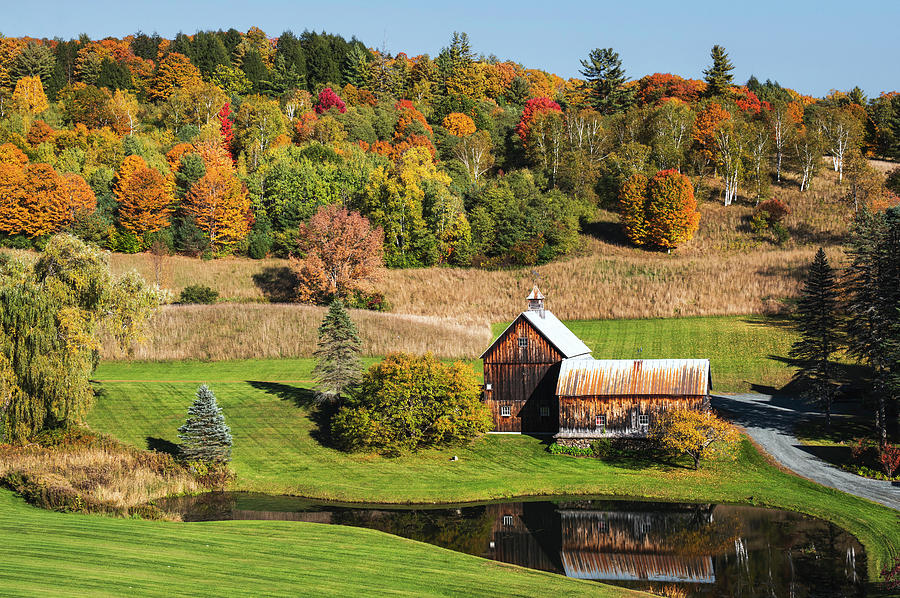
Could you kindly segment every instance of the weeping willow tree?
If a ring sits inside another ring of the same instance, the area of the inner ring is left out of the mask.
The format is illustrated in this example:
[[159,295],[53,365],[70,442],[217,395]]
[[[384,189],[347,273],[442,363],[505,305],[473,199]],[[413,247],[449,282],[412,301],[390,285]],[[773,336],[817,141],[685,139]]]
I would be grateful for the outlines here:
[[158,293],[145,285],[135,273],[115,279],[111,276],[105,254],[69,235],[58,235],[51,239],[44,252],[32,266],[6,258],[0,265],[0,441],[20,442],[43,430],[68,426],[80,422],[91,405],[94,396],[88,380],[99,362],[99,335],[102,329],[108,329],[121,345],[127,347],[139,338],[144,324],[158,304]]

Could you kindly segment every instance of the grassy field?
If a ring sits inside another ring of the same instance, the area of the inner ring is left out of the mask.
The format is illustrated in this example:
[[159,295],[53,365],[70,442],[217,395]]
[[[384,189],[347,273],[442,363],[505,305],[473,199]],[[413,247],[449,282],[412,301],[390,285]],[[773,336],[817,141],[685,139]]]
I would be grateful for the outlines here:
[[0,569],[0,595],[17,596],[239,596],[304,595],[329,596],[533,596],[542,593],[570,596],[639,596],[644,594],[493,562],[366,529],[295,522],[262,522],[236,521],[188,524],[119,519],[51,512],[29,507],[9,492],[0,490],[0,533],[5,539],[3,553],[3,565]]
[[855,534],[869,549],[871,573],[891,556],[900,554],[900,528],[896,512],[778,471],[746,443],[737,462],[710,463],[697,472],[681,467],[649,463],[616,463],[551,456],[546,450],[546,441],[528,436],[487,436],[466,447],[424,451],[419,454],[392,459],[369,455],[348,455],[318,442],[319,431],[308,388],[309,361],[285,361],[197,364],[107,364],[97,370],[99,397],[88,424],[138,447],[161,446],[177,441],[176,428],[182,423],[198,382],[211,383],[235,437],[234,460],[238,489],[351,501],[368,501],[396,503],[466,501],[519,496],[573,493],[630,496],[670,500],[748,503],[786,508],[830,519]]

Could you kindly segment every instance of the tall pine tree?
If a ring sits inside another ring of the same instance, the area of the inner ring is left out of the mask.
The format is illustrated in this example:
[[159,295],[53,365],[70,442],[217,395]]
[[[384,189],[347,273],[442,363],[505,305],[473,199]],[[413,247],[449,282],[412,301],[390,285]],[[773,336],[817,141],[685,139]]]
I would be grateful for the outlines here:
[[180,446],[182,456],[187,460],[224,463],[230,461],[233,441],[230,429],[225,423],[222,409],[218,407],[216,399],[211,389],[205,384],[199,387],[194,401],[188,410],[188,416],[185,424],[179,428],[179,439],[183,442]]
[[837,294],[834,271],[829,264],[824,251],[821,247],[817,252],[813,261],[798,304],[797,327],[800,337],[793,346],[789,354],[798,361],[799,368],[795,375],[796,379],[806,382],[809,386],[809,399],[815,404],[821,405],[825,413],[828,427],[831,423],[831,408],[834,392],[830,359],[832,354],[836,351],[839,341],[838,335]]
[[581,60],[582,67],[581,74],[586,78],[586,85],[589,90],[588,103],[595,109],[603,114],[611,114],[625,110],[633,103],[634,95],[634,89],[625,86],[626,80],[625,72],[618,54],[611,48],[598,49],[591,50],[587,60]]
[[313,373],[316,380],[317,401],[331,401],[340,400],[345,393],[361,379],[362,365],[359,358],[360,342],[356,326],[345,309],[340,299],[335,299],[330,305],[318,332],[318,345],[314,354],[317,360]]
[[708,97],[722,96],[727,94],[732,84],[734,67],[729,58],[723,46],[714,45],[710,53],[713,63],[709,68],[703,71],[707,85],[707,89],[706,93]]
[[852,355],[872,368],[875,381],[875,392],[878,403],[875,418],[882,444],[887,442],[889,413],[900,398],[900,209],[892,208],[883,213],[871,213],[864,209],[857,217],[851,238],[850,254],[853,260],[848,272],[847,305],[849,316],[847,331],[849,351]]

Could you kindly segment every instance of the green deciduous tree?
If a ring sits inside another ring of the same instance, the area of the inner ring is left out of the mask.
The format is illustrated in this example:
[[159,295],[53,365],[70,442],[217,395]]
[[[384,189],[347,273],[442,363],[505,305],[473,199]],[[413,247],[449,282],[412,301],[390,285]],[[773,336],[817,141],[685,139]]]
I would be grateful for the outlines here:
[[625,85],[627,80],[618,53],[611,48],[598,49],[591,50],[587,60],[581,60],[582,68],[581,73],[585,78],[589,92],[587,100],[592,107],[603,114],[610,114],[626,110],[634,101],[634,90]]
[[185,460],[218,463],[225,463],[230,461],[233,441],[229,426],[225,425],[225,419],[221,409],[217,404],[216,397],[210,388],[204,384],[198,388],[195,399],[189,408],[186,423],[178,429],[179,434],[181,455]]
[[831,357],[838,348],[839,342],[838,301],[836,284],[833,270],[829,264],[824,250],[820,248],[816,254],[801,292],[801,297],[798,304],[796,326],[800,337],[792,346],[790,355],[797,360],[799,368],[794,377],[809,385],[809,397],[813,403],[821,405],[825,413],[828,427],[831,421],[831,405],[834,394],[832,380]]
[[158,303],[157,292],[147,287],[136,274],[114,279],[110,273],[106,255],[69,235],[54,236],[33,266],[9,260],[0,265],[0,441],[21,442],[43,430],[69,426],[80,422],[91,405],[93,395],[89,378],[99,361],[100,331],[105,328],[124,348],[139,339],[145,322]]
[[340,299],[335,299],[331,303],[318,331],[318,341],[315,353],[316,363],[313,373],[316,380],[316,398],[320,401],[340,401],[350,389],[359,382],[362,375],[362,365],[359,355],[361,345],[357,329]]

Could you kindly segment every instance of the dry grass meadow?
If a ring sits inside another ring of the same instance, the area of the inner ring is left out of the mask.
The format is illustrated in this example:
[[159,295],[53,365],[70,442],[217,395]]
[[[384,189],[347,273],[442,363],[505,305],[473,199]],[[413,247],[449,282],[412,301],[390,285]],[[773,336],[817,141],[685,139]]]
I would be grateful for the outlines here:
[[[442,267],[383,271],[375,285],[392,304],[392,313],[353,312],[362,336],[364,355],[381,355],[391,350],[430,351],[441,357],[476,357],[490,339],[490,323],[511,320],[524,306],[524,298],[536,280],[548,298],[548,307],[563,319],[639,318],[778,313],[786,311],[797,294],[806,268],[818,247],[825,247],[834,265],[845,263],[844,245],[853,211],[835,174],[826,164],[808,192],[801,194],[789,174],[781,185],[772,187],[770,195],[784,200],[793,210],[784,223],[791,237],[779,246],[773,237],[753,235],[748,226],[756,201],[745,196],[729,207],[722,205],[716,180],[695,181],[701,218],[699,231],[691,242],[668,255],[629,247],[621,233],[616,214],[601,210],[585,228],[580,247],[569,257],[532,269],[481,270]],[[309,356],[313,350],[322,308],[283,303],[289,297],[290,273],[287,260],[227,258],[207,261],[182,256],[158,257],[148,254],[112,254],[111,267],[116,274],[133,269],[177,295],[187,284],[205,284],[219,291],[221,303],[211,306],[165,306],[154,320],[146,342],[130,356],[136,359],[228,359]],[[103,357],[114,359],[130,358],[106,342]],[[878,163],[875,167],[885,172],[893,163]]]

